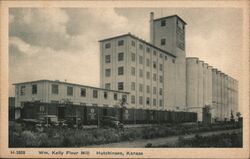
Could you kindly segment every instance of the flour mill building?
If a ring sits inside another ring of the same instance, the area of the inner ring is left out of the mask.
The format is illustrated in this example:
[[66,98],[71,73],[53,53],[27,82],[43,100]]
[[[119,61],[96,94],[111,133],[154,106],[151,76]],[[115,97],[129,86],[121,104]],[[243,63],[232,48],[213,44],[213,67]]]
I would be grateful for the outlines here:
[[[231,113],[236,113],[238,106],[238,81],[226,74],[195,57],[186,57],[185,44],[185,32],[186,22],[176,15],[155,19],[153,13],[150,14],[150,43],[130,33],[100,40],[100,88],[86,86],[64,82],[44,80],[20,83],[15,83],[16,91],[16,107],[22,107],[23,103],[27,102],[38,101],[42,103],[61,103],[66,100],[71,104],[81,106],[114,107],[119,106],[119,101],[125,101],[125,108],[130,109],[181,112],[196,112],[200,122],[202,119],[202,108],[209,106],[213,120],[224,120],[230,118]],[[137,113],[132,116],[140,116],[143,114]]]

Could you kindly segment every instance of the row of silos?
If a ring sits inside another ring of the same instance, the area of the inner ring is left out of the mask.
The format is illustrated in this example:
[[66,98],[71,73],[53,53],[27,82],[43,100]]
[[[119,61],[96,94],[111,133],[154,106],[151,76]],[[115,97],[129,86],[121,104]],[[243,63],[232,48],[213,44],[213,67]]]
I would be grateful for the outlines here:
[[202,110],[205,106],[206,105],[211,106],[212,104],[212,67],[197,58],[193,57],[188,57],[190,58],[186,58],[186,73],[187,77],[186,82],[186,86],[187,96],[186,94],[187,100],[186,98],[187,104],[187,110],[193,112],[197,112],[198,117],[198,121],[202,121]]
[[217,69],[213,68],[212,71],[212,99],[213,103],[212,107],[214,110],[214,119],[218,121],[230,120],[232,114],[235,117],[237,111],[238,103],[237,105],[238,91],[238,81],[229,76],[223,73]]
[[217,69],[213,68],[207,64],[195,57],[187,57],[186,60],[186,73],[187,77],[186,82],[187,111],[198,112],[198,121],[202,121],[202,110],[206,105],[210,107],[211,116],[211,120],[215,120],[220,121],[229,120],[233,114],[234,118],[235,118],[238,106],[238,81],[229,76],[222,72]]

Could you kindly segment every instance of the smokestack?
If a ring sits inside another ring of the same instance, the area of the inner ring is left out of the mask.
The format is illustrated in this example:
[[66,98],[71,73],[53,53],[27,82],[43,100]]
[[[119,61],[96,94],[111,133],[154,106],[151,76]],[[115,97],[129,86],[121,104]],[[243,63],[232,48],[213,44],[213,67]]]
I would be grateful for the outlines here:
[[153,44],[154,44],[154,36],[153,38],[154,32],[154,28],[153,24],[154,16],[154,12],[150,12],[150,43]]

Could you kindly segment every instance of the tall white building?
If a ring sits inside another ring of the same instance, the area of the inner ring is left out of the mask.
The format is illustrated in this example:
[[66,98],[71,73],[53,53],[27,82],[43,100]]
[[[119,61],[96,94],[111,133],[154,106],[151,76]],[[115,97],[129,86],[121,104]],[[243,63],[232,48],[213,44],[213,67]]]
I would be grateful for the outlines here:
[[150,43],[143,40],[129,33],[122,35],[100,40],[100,59],[101,73],[100,75],[101,87],[108,89],[123,90],[131,93],[128,101],[129,107],[136,108],[181,111],[189,111],[198,113],[198,120],[202,121],[202,108],[209,105],[212,118],[212,120],[223,120],[230,118],[231,112],[235,115],[238,105],[237,106],[238,85],[237,81],[231,77],[219,71],[214,72],[214,68],[208,64],[194,57],[186,57],[185,46],[185,30],[186,22],[176,15],[154,19],[154,14],[150,12]]

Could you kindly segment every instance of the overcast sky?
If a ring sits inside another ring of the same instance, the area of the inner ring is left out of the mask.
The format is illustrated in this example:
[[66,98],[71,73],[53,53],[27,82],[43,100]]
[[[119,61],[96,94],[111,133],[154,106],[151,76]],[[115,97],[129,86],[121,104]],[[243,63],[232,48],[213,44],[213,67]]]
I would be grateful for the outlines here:
[[10,10],[9,23],[9,64],[10,96],[14,95],[12,83],[44,79],[59,80],[82,84],[94,86],[99,86],[99,45],[98,40],[130,32],[149,42],[149,13],[154,10],[156,18],[177,14],[187,22],[186,33],[186,52],[187,56],[198,57],[209,64],[238,79],[240,78],[239,73],[241,69],[242,39],[242,13],[240,9],[211,9],[188,8],[184,9],[164,8],[160,9],[150,8],[104,8],[96,8],[67,9],[63,8],[59,9],[22,9],[12,8]]

